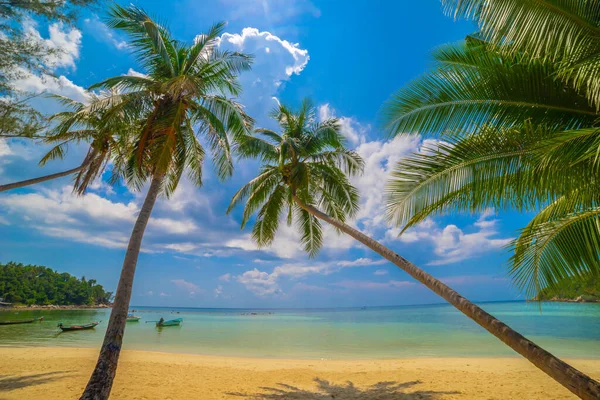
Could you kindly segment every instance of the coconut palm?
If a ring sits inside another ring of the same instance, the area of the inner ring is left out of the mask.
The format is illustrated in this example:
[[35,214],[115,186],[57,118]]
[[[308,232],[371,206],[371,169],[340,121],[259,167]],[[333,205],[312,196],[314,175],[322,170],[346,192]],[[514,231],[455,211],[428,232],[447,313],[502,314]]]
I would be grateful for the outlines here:
[[245,54],[218,51],[217,45],[224,25],[218,24],[212,27],[207,34],[199,36],[191,46],[173,39],[165,27],[155,22],[142,10],[133,6],[125,8],[114,4],[109,11],[109,26],[123,31],[131,37],[130,44],[144,69],[144,74],[119,76],[107,79],[91,87],[117,92],[92,108],[104,110],[104,118],[108,120],[124,115],[131,121],[138,121],[132,148],[126,163],[119,167],[128,185],[139,190],[149,181],[149,188],[133,229],[125,257],[108,326],[96,366],[81,399],[107,399],[110,393],[120,353],[136,266],[144,232],[157,197],[161,192],[170,195],[175,190],[183,173],[187,170],[190,180],[198,186],[202,185],[202,167],[205,151],[197,136],[201,135],[210,147],[219,178],[227,178],[233,170],[232,151],[228,134],[237,137],[247,134],[252,122],[239,104],[227,97],[237,95],[241,89],[236,78],[239,73],[249,68],[251,59]]
[[323,241],[321,220],[329,223],[338,231],[349,235],[396,265],[440,296],[542,370],[580,396],[591,399],[600,395],[600,385],[589,377],[549,353],[459,294],[451,288],[376,241],[345,223],[346,219],[353,217],[358,209],[358,192],[350,183],[348,177],[361,172],[363,164],[361,158],[355,153],[346,149],[338,120],[334,119],[315,122],[314,113],[308,102],[304,102],[299,111],[295,112],[282,105],[273,115],[281,127],[280,133],[264,129],[255,130],[257,135],[248,137],[240,147],[240,152],[245,156],[259,158],[263,163],[259,175],[239,190],[232,199],[228,212],[241,202],[246,201],[242,219],[242,228],[253,214],[257,214],[252,231],[253,238],[261,246],[266,246],[273,242],[282,216],[286,213],[288,225],[295,222],[301,235],[301,241],[309,255],[315,256]]
[[580,278],[600,273],[600,214],[597,176],[600,145],[600,85],[600,3],[592,1],[570,1],[496,0],[492,1],[444,1],[447,11],[477,20],[481,31],[459,44],[443,46],[434,52],[435,65],[432,70],[400,90],[390,99],[384,110],[387,126],[392,134],[420,133],[441,138],[445,141],[436,148],[401,161],[395,169],[388,187],[388,215],[394,223],[407,229],[430,215],[460,211],[478,212],[490,207],[523,211],[539,211],[513,243],[514,253],[510,261],[510,272],[516,284],[533,298],[543,289],[554,287],[566,279]]
[[83,194],[91,182],[103,172],[109,160],[115,158],[119,152],[119,147],[127,137],[124,133],[129,128],[123,119],[104,120],[100,112],[90,113],[89,110],[93,108],[94,104],[103,101],[102,97],[91,94],[90,103],[86,104],[61,96],[51,96],[69,109],[51,116],[50,121],[56,123],[50,132],[42,137],[44,143],[54,145],[38,164],[43,167],[49,160],[61,159],[66,155],[69,145],[85,142],[91,143],[86,156],[80,165],[68,170],[31,179],[0,185],[0,192],[32,185],[75,174],[74,191],[78,194]]

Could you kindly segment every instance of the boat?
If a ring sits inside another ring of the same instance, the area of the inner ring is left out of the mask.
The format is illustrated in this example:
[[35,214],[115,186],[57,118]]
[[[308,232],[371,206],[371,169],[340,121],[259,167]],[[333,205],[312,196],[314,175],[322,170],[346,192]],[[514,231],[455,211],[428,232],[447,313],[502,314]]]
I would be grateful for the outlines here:
[[21,324],[32,323],[38,321],[42,321],[44,317],[43,316],[41,317],[30,319],[24,320],[4,321],[0,321],[0,325],[10,325]]
[[179,318],[171,320],[163,321],[165,320],[159,321],[156,324],[157,327],[174,326],[179,326],[183,320],[182,318]]
[[128,314],[126,321],[129,322],[140,322],[138,321],[142,318],[140,316],[136,316],[131,314],[129,316]]
[[61,323],[60,323],[56,326],[59,327],[63,332],[66,331],[84,330],[88,329],[92,329],[96,327],[99,323],[100,322],[92,322],[92,323],[81,325],[74,325],[66,326]]

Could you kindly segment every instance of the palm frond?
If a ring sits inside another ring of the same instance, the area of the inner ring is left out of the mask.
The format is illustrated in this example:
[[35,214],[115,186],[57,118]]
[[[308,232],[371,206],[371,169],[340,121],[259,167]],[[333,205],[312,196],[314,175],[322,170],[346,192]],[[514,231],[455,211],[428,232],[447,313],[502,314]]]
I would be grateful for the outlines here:
[[252,230],[252,235],[259,247],[269,246],[273,241],[279,225],[279,218],[283,208],[286,198],[286,188],[283,186],[277,186],[271,193],[258,214]]
[[558,129],[575,129],[593,124],[600,116],[582,95],[556,78],[556,65],[549,61],[536,60],[524,62],[519,55],[506,55],[489,46],[474,46],[463,44],[438,51],[436,56],[442,60],[432,71],[406,85],[390,98],[384,106],[382,115],[386,128],[391,135],[406,133],[416,133],[436,135],[443,135],[449,132],[464,134],[476,132],[481,126],[509,127],[517,125],[528,119],[535,123],[550,125]]
[[534,229],[528,226],[512,244],[514,255],[510,258],[511,266],[510,273],[516,285],[533,298],[541,289],[554,286],[563,279],[576,276],[580,278],[593,274],[600,274],[600,266],[598,259],[600,252],[600,208],[596,207],[579,212],[574,212],[560,219],[536,224]]

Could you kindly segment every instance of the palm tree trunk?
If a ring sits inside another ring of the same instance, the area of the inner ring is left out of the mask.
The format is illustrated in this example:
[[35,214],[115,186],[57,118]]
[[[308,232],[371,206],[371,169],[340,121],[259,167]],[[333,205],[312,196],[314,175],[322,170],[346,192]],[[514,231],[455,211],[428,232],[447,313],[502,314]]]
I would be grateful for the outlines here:
[[125,329],[135,272],[144,232],[163,181],[163,176],[154,176],[144,202],[133,229],[126,253],[107,329],[96,366],[86,387],[80,399],[91,400],[104,400],[109,398],[116,371]]
[[381,244],[353,228],[335,219],[313,207],[302,203],[295,195],[294,201],[302,208],[314,216],[334,226],[354,238],[396,265],[440,296],[525,358],[580,398],[588,400],[600,400],[600,384],[588,376],[546,351],[462,296],[454,290]]
[[47,175],[40,177],[21,181],[3,185],[0,185],[0,192],[4,191],[23,187],[47,181],[70,175],[78,172],[84,168],[86,164],[83,164],[75,168],[61,172]]
[[78,172],[82,170],[90,164],[94,158],[98,151],[91,146],[86,156],[82,163],[78,167],[68,170],[61,172],[27,180],[11,183],[10,184],[0,185],[0,192],[32,185],[59,178],[73,174]]

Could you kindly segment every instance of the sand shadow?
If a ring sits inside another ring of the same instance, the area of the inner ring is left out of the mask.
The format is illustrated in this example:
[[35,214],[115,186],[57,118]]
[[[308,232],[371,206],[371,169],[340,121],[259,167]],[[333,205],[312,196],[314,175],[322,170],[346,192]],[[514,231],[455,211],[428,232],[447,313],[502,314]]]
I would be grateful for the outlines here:
[[328,381],[315,378],[317,387],[314,391],[301,389],[287,384],[278,383],[276,388],[270,387],[262,387],[267,393],[259,394],[227,393],[228,395],[257,400],[329,400],[333,399],[358,400],[441,400],[443,395],[454,394],[458,394],[461,392],[439,392],[423,390],[412,390],[413,386],[420,384],[420,381],[413,381],[401,383],[393,382],[380,382],[365,388],[361,388],[355,387],[353,383],[349,381],[345,384],[333,384]]
[[69,371],[55,371],[57,372],[52,372],[28,375],[0,375],[0,392],[5,391],[10,391],[34,385],[38,385],[61,379],[67,377]]

